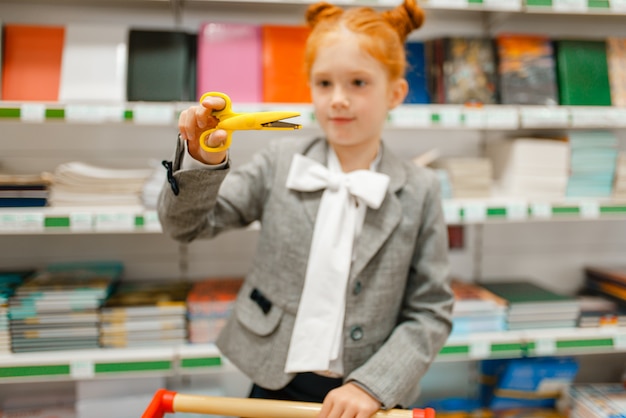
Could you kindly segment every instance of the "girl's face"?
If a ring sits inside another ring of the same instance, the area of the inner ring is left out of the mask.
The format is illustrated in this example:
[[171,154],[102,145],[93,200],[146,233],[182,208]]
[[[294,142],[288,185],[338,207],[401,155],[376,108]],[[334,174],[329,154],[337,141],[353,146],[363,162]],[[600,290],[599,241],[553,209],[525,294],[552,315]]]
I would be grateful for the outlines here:
[[381,63],[359,47],[358,39],[354,34],[347,32],[334,38],[318,50],[316,58],[311,68],[310,84],[315,114],[331,145],[335,147],[371,146],[377,149],[388,111],[402,103],[406,95],[407,85],[404,79],[389,81],[387,71]]

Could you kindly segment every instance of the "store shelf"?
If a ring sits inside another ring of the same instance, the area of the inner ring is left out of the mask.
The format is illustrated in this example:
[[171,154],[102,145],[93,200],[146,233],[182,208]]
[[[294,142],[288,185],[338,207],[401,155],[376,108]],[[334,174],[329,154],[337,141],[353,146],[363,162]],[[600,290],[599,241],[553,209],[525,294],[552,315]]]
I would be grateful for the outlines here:
[[[229,363],[212,343],[164,348],[100,349],[0,355],[0,384],[39,381],[76,380],[144,376],[149,375],[170,376],[217,372]],[[596,329],[558,329],[471,334],[464,338],[457,337],[451,338],[440,352],[435,361],[439,362],[477,360],[492,358],[517,358],[531,356],[560,355],[575,355],[626,352],[626,327],[607,327]]]
[[[524,106],[502,105],[476,106],[446,105],[418,105],[406,104],[390,112],[387,126],[394,128],[505,130],[530,129],[536,128],[547,129],[626,128],[626,108],[607,106]],[[111,123],[131,123],[141,125],[156,125],[175,126],[180,112],[195,103],[189,102],[155,103],[97,104],[23,103],[0,102],[0,121],[20,121],[26,123],[58,122],[106,124]],[[288,110],[298,112],[302,115],[289,120],[307,127],[313,126],[315,119],[312,106],[307,104],[244,103],[233,105],[236,112],[252,112]]]

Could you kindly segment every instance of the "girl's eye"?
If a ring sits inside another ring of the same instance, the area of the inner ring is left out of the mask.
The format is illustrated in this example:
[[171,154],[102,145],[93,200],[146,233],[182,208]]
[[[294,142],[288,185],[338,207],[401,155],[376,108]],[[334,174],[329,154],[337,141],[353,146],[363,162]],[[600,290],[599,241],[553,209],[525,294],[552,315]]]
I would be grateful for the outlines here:
[[321,87],[327,87],[331,85],[331,83],[327,80],[319,80],[316,84]]
[[354,80],[353,81],[353,85],[358,87],[362,87],[366,85],[367,84],[365,80],[360,79],[356,79]]

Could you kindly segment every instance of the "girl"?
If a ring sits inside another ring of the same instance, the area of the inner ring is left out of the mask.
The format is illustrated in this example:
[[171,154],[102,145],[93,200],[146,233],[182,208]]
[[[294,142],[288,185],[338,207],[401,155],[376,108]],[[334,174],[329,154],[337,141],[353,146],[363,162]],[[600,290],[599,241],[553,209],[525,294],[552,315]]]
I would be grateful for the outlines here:
[[[276,141],[240,169],[231,171],[227,152],[206,152],[197,144],[201,132],[217,124],[211,112],[225,107],[222,98],[211,97],[181,113],[179,122],[180,140],[170,175],[170,187],[164,187],[160,197],[159,215],[165,233],[185,243],[198,238],[211,238],[226,230],[261,221],[258,250],[236,302],[235,310],[217,341],[220,351],[254,382],[251,397],[323,402],[320,418],[367,418],[381,408],[408,407],[417,400],[420,380],[443,345],[451,329],[450,313],[453,299],[448,282],[447,236],[441,208],[438,180],[432,172],[395,157],[380,139],[388,112],[403,102],[408,90],[405,74],[404,42],[409,33],[420,26],[424,17],[414,0],[405,0],[403,4],[383,14],[364,7],[345,10],[323,2],[309,6],[306,17],[312,29],[306,47],[306,64],[316,117],[325,133],[324,139]],[[225,131],[216,130],[206,139],[208,147],[218,147],[225,139]]]

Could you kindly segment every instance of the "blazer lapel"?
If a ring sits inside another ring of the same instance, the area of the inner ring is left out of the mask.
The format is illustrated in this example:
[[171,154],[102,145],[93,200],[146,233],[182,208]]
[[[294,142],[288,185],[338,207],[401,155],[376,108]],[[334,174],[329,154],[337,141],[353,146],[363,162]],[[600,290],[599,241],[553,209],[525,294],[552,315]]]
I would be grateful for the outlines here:
[[357,276],[369,262],[371,258],[375,255],[386,240],[399,223],[402,216],[402,207],[395,193],[406,183],[406,174],[402,167],[403,163],[388,150],[381,145],[381,149],[383,153],[380,165],[379,172],[389,175],[390,179],[389,189],[381,207],[377,210],[368,209],[366,214],[362,231],[360,236],[357,241],[356,254],[355,260],[351,270],[351,278]]

